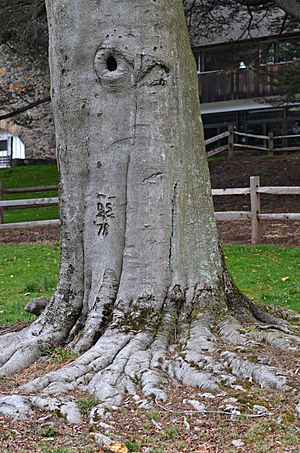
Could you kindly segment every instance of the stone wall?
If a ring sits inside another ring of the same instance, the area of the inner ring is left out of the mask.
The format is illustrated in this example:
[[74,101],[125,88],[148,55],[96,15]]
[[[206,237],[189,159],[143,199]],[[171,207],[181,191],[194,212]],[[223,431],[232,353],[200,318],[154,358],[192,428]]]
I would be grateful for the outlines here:
[[[26,56],[20,56],[5,44],[0,47],[0,115],[12,111],[43,98],[49,97],[49,72],[47,64],[38,63],[32,57]],[[55,159],[55,137],[53,117],[51,110],[50,101],[35,107],[12,118],[0,121],[0,129],[7,131],[21,139],[25,146],[25,159]]]

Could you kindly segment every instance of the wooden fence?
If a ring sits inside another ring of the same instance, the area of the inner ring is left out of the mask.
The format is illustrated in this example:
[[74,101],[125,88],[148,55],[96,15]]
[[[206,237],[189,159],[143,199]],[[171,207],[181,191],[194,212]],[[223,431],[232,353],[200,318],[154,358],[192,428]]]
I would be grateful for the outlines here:
[[[251,207],[251,211],[233,211],[215,212],[216,221],[230,221],[251,220],[251,241],[254,245],[260,242],[262,234],[262,220],[285,220],[300,221],[300,213],[262,213],[260,206],[260,194],[287,195],[300,195],[300,186],[282,187],[283,186],[265,187],[260,187],[260,179],[257,175],[250,177],[250,187],[244,188],[212,189],[212,196],[249,195],[250,195]],[[2,200],[1,195],[8,193],[17,193],[40,192],[58,189],[57,186],[48,186],[17,189],[5,189],[0,181],[0,230],[6,229],[23,228],[34,228],[40,226],[55,226],[60,224],[58,219],[43,221],[38,221],[26,222],[3,224],[3,210],[8,209],[27,208],[31,207],[48,206],[58,204],[58,197],[15,200]]]
[[262,220],[287,220],[300,221],[300,213],[261,213],[260,200],[261,194],[286,195],[300,195],[300,186],[282,187],[284,186],[262,187],[260,185],[260,180],[259,176],[252,176],[250,179],[250,188],[212,189],[212,196],[237,195],[250,195],[251,209],[250,211],[235,211],[215,212],[216,220],[225,221],[247,220],[251,220],[251,243],[256,244],[261,241],[262,231]]
[[[205,140],[205,147],[214,143],[217,145],[214,149],[207,151],[207,157],[211,157],[227,150],[227,155],[228,159],[232,158],[234,154],[234,150],[240,149],[261,151],[266,152],[272,155],[276,152],[281,152],[300,151],[300,135],[290,135],[274,136],[273,132],[271,132],[267,135],[257,135],[235,131],[233,128],[229,128],[228,130],[218,135]],[[239,143],[239,136],[245,142],[250,139],[261,142],[259,145],[253,144]],[[288,146],[291,141],[299,138],[299,146]],[[286,146],[278,147],[273,146],[279,141],[284,141],[285,145]],[[219,142],[223,141],[227,139],[225,144],[220,146]]]
[[[26,228],[30,227],[30,223],[34,224],[33,226],[37,225],[38,221],[34,222],[23,222],[14,224],[4,224],[3,216],[4,218],[4,209],[12,209],[29,208],[45,206],[58,205],[58,197],[46,198],[23,199],[13,200],[3,200],[3,196],[6,194],[13,194],[36,193],[40,193],[59,189],[57,185],[40,186],[25,188],[16,188],[6,189],[0,180],[0,227],[4,228],[9,228],[15,225],[19,228],[20,226]],[[40,221],[44,224],[49,221]]]

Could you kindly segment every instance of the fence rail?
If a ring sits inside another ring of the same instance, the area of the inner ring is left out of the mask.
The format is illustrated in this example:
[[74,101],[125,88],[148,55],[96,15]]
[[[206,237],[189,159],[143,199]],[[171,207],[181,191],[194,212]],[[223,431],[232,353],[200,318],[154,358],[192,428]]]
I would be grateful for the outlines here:
[[58,190],[59,185],[50,185],[46,186],[40,186],[24,188],[12,188],[4,189],[3,187],[2,193],[8,193],[12,194],[23,193],[32,193],[36,192],[37,193],[49,191]]
[[[251,241],[254,245],[260,242],[262,234],[262,220],[285,220],[300,221],[300,213],[262,213],[260,206],[260,194],[285,195],[300,195],[300,186],[278,186],[260,187],[260,179],[257,175],[250,178],[250,187],[244,188],[236,188],[212,189],[212,196],[250,195],[251,207],[251,211],[231,211],[215,212],[215,218],[219,221],[232,221],[251,220]],[[40,226],[56,226],[60,224],[58,219],[43,221],[22,222],[16,223],[3,224],[3,210],[44,206],[48,206],[58,204],[58,197],[50,198],[23,199],[19,200],[0,200],[0,226],[0,230],[6,229],[23,228],[32,228]],[[58,186],[44,186],[44,187],[26,189],[29,192],[41,192],[41,189],[49,190]],[[3,185],[0,181],[0,193],[21,193],[12,191],[15,189],[3,189]]]
[[260,176],[252,176],[250,179],[250,188],[214,189],[212,189],[212,196],[241,195],[250,195],[251,209],[250,211],[233,211],[215,212],[216,220],[221,221],[251,220],[251,243],[256,244],[261,241],[262,231],[262,220],[285,220],[300,221],[300,213],[261,213],[260,200],[260,194],[285,195],[300,195],[300,186],[284,187],[280,186],[260,187]]
[[[58,204],[58,197],[46,198],[23,199],[13,200],[3,200],[3,196],[6,194],[14,194],[37,193],[41,193],[43,192],[57,190],[60,186],[56,185],[39,186],[23,188],[5,188],[2,182],[0,180],[0,228],[9,228],[9,225],[14,225],[16,224],[7,224],[3,225],[4,221],[3,219],[4,213],[4,209],[18,209],[38,207],[45,206],[50,206]],[[37,226],[37,222],[20,222],[20,226],[22,224],[23,228],[30,228],[29,224],[35,224],[31,227]]]
[[[205,140],[205,146],[207,146],[215,143],[217,147],[207,151],[207,157],[212,157],[226,150],[228,159],[232,158],[236,149],[247,149],[267,152],[271,154],[278,152],[291,152],[300,150],[300,134],[294,135],[288,135],[274,136],[272,131],[267,135],[257,135],[236,131],[231,127],[227,131]],[[285,140],[288,145],[289,140],[294,140],[299,138],[299,146],[292,146],[274,147],[274,142],[278,140]],[[239,143],[237,138],[241,136],[244,140],[251,139],[262,142],[258,145],[254,144]],[[225,139],[227,137],[227,143],[220,146],[220,141]]]

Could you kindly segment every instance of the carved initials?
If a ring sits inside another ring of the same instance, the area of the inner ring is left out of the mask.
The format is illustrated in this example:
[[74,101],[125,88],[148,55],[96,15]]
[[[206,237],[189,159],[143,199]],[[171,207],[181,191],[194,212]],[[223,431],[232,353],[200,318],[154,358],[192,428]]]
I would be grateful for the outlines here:
[[[105,237],[108,235],[109,229],[109,225],[110,227],[108,220],[114,218],[113,206],[112,202],[105,202],[105,198],[106,200],[107,198],[106,194],[98,193],[97,196],[98,199],[102,199],[102,201],[97,201],[96,222],[95,222],[98,227],[98,235],[101,236]],[[112,197],[108,197],[108,199],[114,198]]]

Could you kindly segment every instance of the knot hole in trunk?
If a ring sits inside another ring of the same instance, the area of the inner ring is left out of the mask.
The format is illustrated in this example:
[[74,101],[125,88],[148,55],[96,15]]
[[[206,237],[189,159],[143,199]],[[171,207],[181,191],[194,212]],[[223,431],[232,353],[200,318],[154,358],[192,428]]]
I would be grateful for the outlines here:
[[107,47],[104,45],[96,51],[94,59],[94,67],[99,83],[111,91],[117,91],[133,85],[133,63],[125,56],[123,52],[115,48]]

